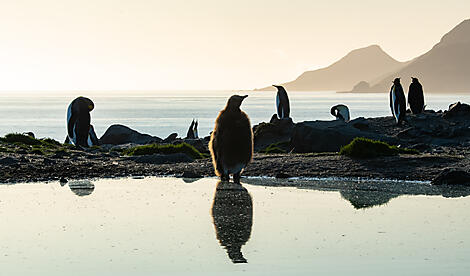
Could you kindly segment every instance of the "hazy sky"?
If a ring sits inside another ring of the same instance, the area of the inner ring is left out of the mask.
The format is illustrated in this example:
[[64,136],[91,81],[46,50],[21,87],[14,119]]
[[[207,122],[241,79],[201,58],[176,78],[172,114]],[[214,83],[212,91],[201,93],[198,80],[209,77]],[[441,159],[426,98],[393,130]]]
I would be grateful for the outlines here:
[[226,1],[220,0],[161,0],[0,0],[0,90],[117,90],[210,89],[248,89],[291,80],[304,71],[327,66],[355,48],[378,44],[393,57],[403,62],[429,50],[443,35],[460,22],[470,17],[470,0],[429,1],[333,0],[324,1],[298,0],[277,1],[273,0]]

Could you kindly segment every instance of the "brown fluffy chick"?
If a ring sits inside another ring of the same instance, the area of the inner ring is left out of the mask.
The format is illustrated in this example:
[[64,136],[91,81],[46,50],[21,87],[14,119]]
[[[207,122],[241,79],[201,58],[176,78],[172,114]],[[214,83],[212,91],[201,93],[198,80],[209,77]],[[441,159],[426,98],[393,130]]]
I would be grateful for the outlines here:
[[221,180],[228,181],[231,173],[235,183],[240,183],[240,175],[242,171],[251,160],[253,153],[253,135],[249,118],[246,113],[240,110],[240,106],[242,102],[247,96],[232,95],[229,99],[225,108],[219,114],[216,120],[214,130],[211,135],[209,146],[216,175],[220,176]]

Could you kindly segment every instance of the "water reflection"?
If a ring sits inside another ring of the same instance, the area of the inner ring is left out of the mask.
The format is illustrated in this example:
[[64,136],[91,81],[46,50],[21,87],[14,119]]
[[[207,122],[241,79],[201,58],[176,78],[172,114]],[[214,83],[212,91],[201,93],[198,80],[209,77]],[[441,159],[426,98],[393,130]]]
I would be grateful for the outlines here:
[[247,261],[241,252],[241,248],[250,238],[253,221],[253,205],[251,196],[245,188],[241,185],[228,182],[219,181],[215,193],[212,209],[212,216],[217,238],[222,246],[226,249],[228,256],[233,263],[246,263]]
[[399,196],[399,194],[393,194],[385,192],[380,191],[348,190],[341,190],[340,193],[343,199],[349,201],[354,208],[357,209],[371,208],[376,206],[380,206],[385,204],[389,202],[390,200]]
[[77,181],[72,181],[68,183],[68,185],[71,191],[78,196],[87,196],[93,193],[95,186],[91,181],[87,180],[79,180]]
[[243,182],[255,185],[273,187],[294,187],[300,189],[323,191],[338,191],[343,199],[348,201],[356,209],[372,208],[386,204],[393,199],[403,195],[414,196],[420,195],[431,196],[440,196],[448,198],[465,197],[470,196],[470,187],[454,185],[446,185],[436,186],[425,182],[409,181],[377,180],[362,180],[358,181],[333,179],[302,179],[290,180],[255,178],[245,178]]

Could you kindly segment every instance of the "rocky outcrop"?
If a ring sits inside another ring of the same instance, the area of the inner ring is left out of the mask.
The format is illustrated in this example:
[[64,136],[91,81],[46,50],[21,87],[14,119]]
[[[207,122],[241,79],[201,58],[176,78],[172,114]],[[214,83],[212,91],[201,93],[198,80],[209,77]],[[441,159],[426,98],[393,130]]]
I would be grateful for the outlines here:
[[272,144],[288,144],[287,152],[291,151],[300,153],[315,152],[337,152],[343,146],[349,143],[356,137],[363,137],[386,142],[393,145],[404,146],[422,151],[432,151],[436,148],[441,147],[470,146],[470,105],[459,103],[451,104],[448,111],[442,112],[436,112],[429,110],[417,115],[407,114],[406,121],[402,126],[396,126],[393,117],[363,118],[358,118],[347,123],[340,121],[310,121],[293,124],[292,120],[278,120],[274,115],[269,123],[262,123],[254,127],[254,133],[255,151],[260,151]]
[[158,137],[140,133],[126,126],[122,125],[113,125],[108,128],[104,134],[99,140],[101,144],[105,144],[118,145],[131,143],[134,144],[144,144],[157,143],[162,142],[162,139]]
[[279,120],[276,115],[273,115],[269,123],[262,123],[253,127],[254,139],[254,147],[255,151],[259,151],[263,149],[272,144],[285,142],[289,142],[292,136],[294,124],[291,118]]
[[[304,122],[296,124],[294,128],[290,142],[291,147],[294,152],[302,153],[313,152],[335,152],[339,151],[341,147],[350,143],[355,137],[364,137],[384,141],[388,141],[393,139],[381,135],[369,132],[363,131],[354,127],[355,121],[348,123],[338,120],[333,121],[320,121]],[[366,122],[361,122],[362,126],[366,124]]]
[[470,186],[470,175],[468,172],[458,169],[452,169],[448,168],[444,170],[443,170],[437,177],[433,179],[431,183],[434,185],[457,185]]

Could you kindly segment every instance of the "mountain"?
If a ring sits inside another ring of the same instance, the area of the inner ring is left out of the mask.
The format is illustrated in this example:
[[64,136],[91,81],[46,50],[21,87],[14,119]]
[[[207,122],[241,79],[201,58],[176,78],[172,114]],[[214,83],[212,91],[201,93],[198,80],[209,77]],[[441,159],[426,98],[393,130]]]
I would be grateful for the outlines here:
[[[397,61],[387,54],[377,44],[367,47],[354,50],[338,61],[328,67],[312,71],[303,72],[296,80],[282,84],[287,90],[310,91],[328,91],[326,90],[341,91],[350,90],[359,80],[374,81],[403,67],[407,64]],[[256,90],[275,90],[272,86]]]
[[377,82],[372,82],[370,86],[360,80],[367,80],[366,78],[358,79],[357,82],[361,82],[354,87],[352,92],[388,92],[395,77],[401,77],[403,87],[407,90],[408,86],[411,82],[411,77],[417,77],[422,84],[425,92],[455,93],[470,92],[470,20],[465,20],[448,33],[429,51],[393,73],[388,75]]

